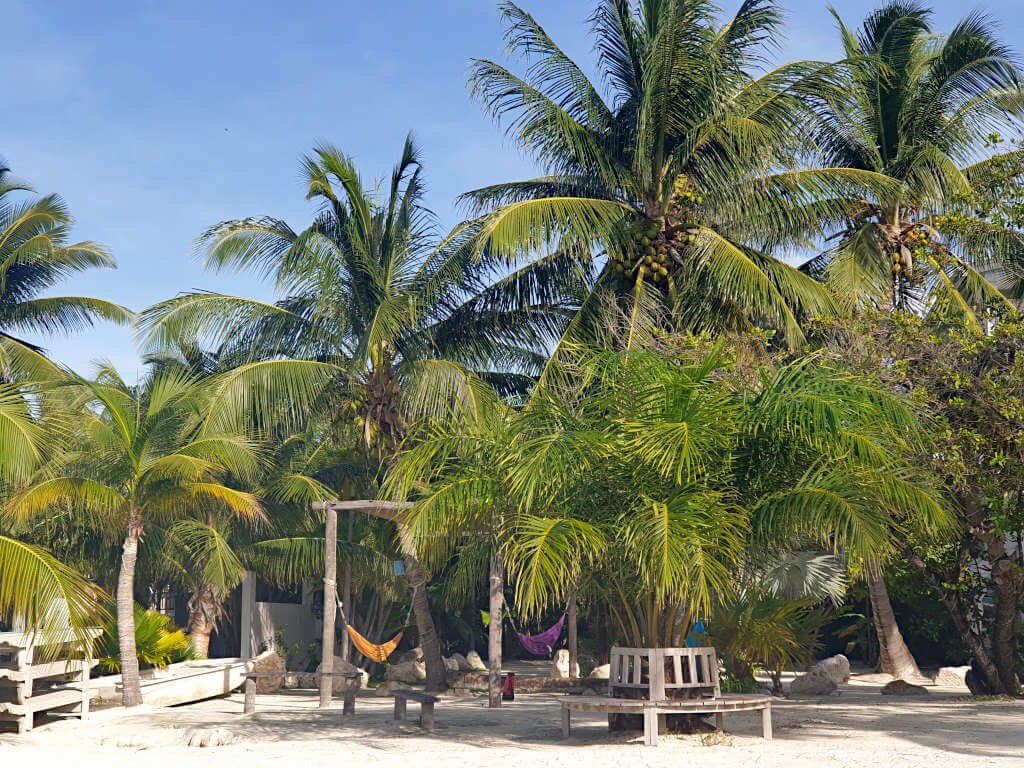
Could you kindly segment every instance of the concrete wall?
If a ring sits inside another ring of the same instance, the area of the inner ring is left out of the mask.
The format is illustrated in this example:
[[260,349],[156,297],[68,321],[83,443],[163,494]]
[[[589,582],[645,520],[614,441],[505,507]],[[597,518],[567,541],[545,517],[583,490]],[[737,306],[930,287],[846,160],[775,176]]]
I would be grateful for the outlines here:
[[275,633],[283,629],[284,643],[290,647],[298,643],[306,646],[322,638],[322,619],[314,616],[313,609],[314,591],[308,582],[302,585],[302,603],[284,603],[256,601],[256,588],[255,577],[250,571],[242,582],[241,631],[241,654],[244,659],[258,654],[262,648],[275,646],[276,642]]

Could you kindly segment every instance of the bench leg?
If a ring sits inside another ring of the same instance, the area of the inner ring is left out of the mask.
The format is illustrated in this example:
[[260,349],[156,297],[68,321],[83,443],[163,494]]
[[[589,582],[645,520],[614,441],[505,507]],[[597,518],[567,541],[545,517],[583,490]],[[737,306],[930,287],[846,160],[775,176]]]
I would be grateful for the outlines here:
[[245,682],[243,712],[245,715],[254,714],[255,710],[256,680],[252,678],[247,678]]
[[18,734],[24,734],[32,730],[33,726],[34,712],[28,712],[17,721],[18,729]]
[[421,726],[426,731],[433,731],[434,727],[434,702],[423,702],[421,705]]
[[656,746],[658,742],[658,715],[654,710],[645,708],[643,712],[644,738],[645,745],[650,746]]
[[762,719],[763,737],[768,740],[773,739],[771,716],[771,705],[770,701],[762,711]]
[[343,699],[343,715],[355,715],[355,690],[352,691],[345,691]]
[[716,731],[720,732],[724,731],[724,714],[720,712],[715,714]]
[[406,700],[399,697],[395,697],[394,714],[394,721],[404,721],[406,718]]
[[570,711],[567,706],[563,705],[561,709],[561,720],[562,736],[564,740],[570,738]]

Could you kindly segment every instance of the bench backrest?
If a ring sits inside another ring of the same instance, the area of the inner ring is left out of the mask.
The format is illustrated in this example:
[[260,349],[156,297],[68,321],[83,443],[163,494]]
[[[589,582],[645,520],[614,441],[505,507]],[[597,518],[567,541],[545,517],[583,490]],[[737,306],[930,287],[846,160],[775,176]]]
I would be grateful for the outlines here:
[[613,648],[610,655],[609,696],[615,697],[648,699],[654,701],[665,700],[670,692],[685,689],[703,689],[704,694],[718,698],[720,694],[718,663],[715,650],[711,647],[688,647],[684,648]]

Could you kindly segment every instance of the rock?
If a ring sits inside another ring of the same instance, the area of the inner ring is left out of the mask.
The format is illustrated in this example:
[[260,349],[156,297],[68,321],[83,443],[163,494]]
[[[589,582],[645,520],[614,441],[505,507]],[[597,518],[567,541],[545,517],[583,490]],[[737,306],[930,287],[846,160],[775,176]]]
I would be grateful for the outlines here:
[[186,745],[190,747],[205,747],[220,746],[230,744],[234,742],[234,736],[222,728],[206,729],[195,728],[188,731],[185,736]]
[[447,657],[442,659],[445,666],[447,672],[452,673],[458,672],[460,668],[458,660],[453,657]]
[[610,679],[610,664],[605,664],[594,667],[590,674],[590,678],[606,680]]
[[424,659],[421,647],[418,646],[407,651],[397,654],[393,657],[392,664],[397,664],[409,662],[422,662]]
[[482,659],[476,651],[472,649],[466,656],[467,663],[469,664],[470,670],[486,670],[487,668]]
[[458,653],[454,653],[450,658],[456,661],[458,665],[458,671],[471,671],[472,669],[466,657]]
[[967,688],[966,676],[972,667],[968,666],[947,667],[941,667],[936,674],[934,678],[934,684],[939,686],[963,688]]
[[266,678],[262,677],[257,679],[256,684],[257,693],[263,694],[276,692],[283,686],[286,669],[285,660],[275,650],[271,649],[262,653],[253,660],[252,672],[259,675],[280,673],[280,676]]
[[913,696],[927,695],[928,691],[925,687],[913,684],[901,679],[896,679],[886,684],[881,690],[881,695],[890,695]]
[[414,683],[426,680],[426,668],[423,662],[409,661],[391,665],[388,669],[386,677],[388,681],[397,681],[405,683]]
[[[348,678],[340,677],[336,677],[332,678],[332,692],[336,695],[344,695],[354,684],[356,689],[369,687],[369,673],[362,669],[336,656],[333,661],[333,667],[332,672],[336,673],[349,672],[356,672],[360,674],[360,678],[354,681]],[[312,687],[319,688],[319,680],[315,679]],[[321,671],[322,664],[317,666],[317,672]]]
[[[450,688],[461,691],[474,692],[482,692],[488,690],[488,676],[475,672],[460,672],[448,675],[448,684]],[[517,689],[519,682],[517,679]]]
[[837,685],[827,671],[813,666],[807,673],[794,679],[790,687],[790,694],[796,696],[820,696],[830,694],[837,689]]
[[838,685],[848,683],[850,679],[850,663],[846,656],[838,653],[837,655],[824,659],[812,666],[811,670],[818,669],[824,672]]
[[[551,677],[556,678],[570,678],[569,661],[569,651],[566,649],[559,649],[552,660]],[[574,677],[579,677],[579,666],[577,662],[576,667]]]

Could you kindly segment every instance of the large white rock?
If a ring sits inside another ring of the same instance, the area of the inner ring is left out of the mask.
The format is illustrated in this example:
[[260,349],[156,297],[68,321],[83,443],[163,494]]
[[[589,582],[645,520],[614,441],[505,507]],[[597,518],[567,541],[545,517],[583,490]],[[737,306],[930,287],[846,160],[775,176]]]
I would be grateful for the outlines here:
[[476,651],[472,649],[466,656],[467,663],[469,664],[471,670],[486,670],[487,668],[482,659]]
[[[370,676],[368,672],[336,656],[333,661],[332,673],[359,673],[358,688],[368,688]],[[332,692],[337,695],[342,695],[351,687],[352,683],[351,679],[342,677],[334,677],[332,680]],[[317,672],[322,671],[322,664],[317,667]],[[318,687],[319,681],[317,683],[314,687]]]
[[800,696],[819,696],[831,694],[837,689],[837,685],[828,672],[815,666],[805,674],[794,679],[790,688],[791,695]]
[[948,687],[967,688],[966,677],[967,672],[972,668],[969,666],[945,667],[941,667],[936,674],[934,680],[934,684],[940,686]]
[[447,672],[458,672],[460,668],[459,661],[453,657],[444,657],[443,662]]
[[589,676],[590,678],[608,680],[610,677],[610,664],[605,664],[594,667]]
[[[553,657],[550,676],[554,678],[570,678],[569,650],[565,649],[559,649]],[[575,669],[575,677],[579,677],[579,667],[577,662]]]
[[397,681],[405,683],[414,683],[426,680],[426,668],[423,662],[410,661],[392,665],[388,668],[386,678],[389,681]]
[[820,669],[826,673],[836,685],[848,683],[850,678],[850,663],[846,656],[838,653],[837,655],[824,659],[813,666],[812,669]]
[[459,671],[471,671],[472,668],[466,657],[459,653],[455,653],[450,657],[457,662]]
[[260,675],[280,673],[280,677],[262,677],[257,679],[256,688],[258,693],[272,693],[278,691],[284,683],[284,677],[286,670],[286,662],[273,648],[262,653],[253,660],[253,673]]

